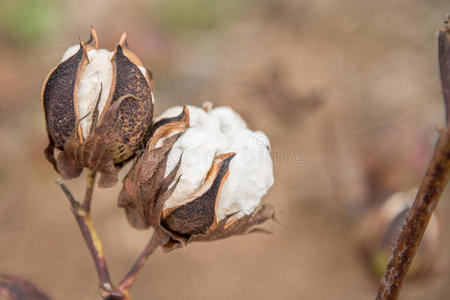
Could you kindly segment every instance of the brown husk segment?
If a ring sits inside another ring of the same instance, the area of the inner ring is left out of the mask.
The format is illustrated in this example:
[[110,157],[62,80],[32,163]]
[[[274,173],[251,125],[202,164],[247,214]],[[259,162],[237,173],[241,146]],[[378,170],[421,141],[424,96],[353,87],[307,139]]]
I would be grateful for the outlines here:
[[92,27],[91,26],[90,35],[89,39],[85,43],[87,50],[94,49],[98,50],[98,39],[97,34],[94,28]]
[[269,232],[263,229],[255,228],[251,229],[252,226],[258,225],[263,223],[269,219],[275,219],[274,209],[271,205],[265,204],[258,208],[251,214],[243,217],[239,219],[234,219],[232,215],[220,221],[216,229],[213,231],[206,234],[193,235],[189,242],[196,241],[209,241],[221,239],[229,237],[235,235],[242,235],[247,233],[260,232],[268,233]]
[[[162,224],[169,230],[177,233],[178,234],[190,236],[197,234],[206,233],[209,229],[214,230],[216,223],[216,206],[220,193],[221,188],[228,177],[229,164],[231,160],[235,155],[234,153],[229,153],[217,157],[211,168],[214,169],[207,175],[215,177],[211,185],[203,194],[191,201],[172,210],[166,217],[164,213],[163,214]],[[204,181],[207,182],[208,178]]]
[[[113,68],[113,82],[108,101],[105,108],[106,109],[121,97],[125,95],[130,94],[143,101],[143,104],[147,113],[144,123],[147,128],[150,128],[153,116],[153,107],[151,98],[151,88],[146,78],[135,63],[132,62],[124,53],[122,47],[118,45],[111,61]],[[104,112],[100,117],[99,122],[102,122]]]
[[[129,100],[127,101],[123,101],[119,107],[118,121],[117,133],[118,139],[114,151],[113,159],[115,163],[121,162],[130,158],[138,148],[143,148],[143,139],[150,126],[146,121],[149,114],[149,104],[144,100],[143,100],[130,95],[125,99]],[[131,99],[135,101],[128,101]]]
[[83,69],[88,62],[86,50],[81,41],[80,44],[80,49],[72,56],[59,64],[56,68],[51,71],[43,85],[42,98],[46,120],[48,134],[50,139],[50,143],[60,150],[64,150],[64,146],[68,138],[72,135],[76,128],[75,124],[77,119],[75,107],[75,100],[76,87]]

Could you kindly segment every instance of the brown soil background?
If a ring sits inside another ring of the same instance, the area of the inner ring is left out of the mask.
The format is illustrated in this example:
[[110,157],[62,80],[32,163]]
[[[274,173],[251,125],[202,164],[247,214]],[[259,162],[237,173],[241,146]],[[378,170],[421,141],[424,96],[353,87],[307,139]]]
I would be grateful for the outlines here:
[[[450,7],[449,1],[361,1],[351,0],[287,1],[214,1],[106,1],[93,3],[87,0],[59,2],[28,0],[23,2],[45,8],[44,13],[21,20],[17,14],[22,8],[13,1],[7,0],[1,14],[0,35],[0,272],[28,278],[55,299],[98,299],[95,270],[69,209],[68,202],[55,184],[56,174],[42,153],[47,141],[39,96],[42,82],[67,47],[87,37],[90,24],[96,27],[102,47],[112,48],[122,31],[127,31],[130,45],[154,74],[157,114],[173,105],[202,103],[207,100],[219,105],[230,105],[243,115],[251,127],[266,132],[272,141],[276,182],[264,201],[275,205],[279,223],[269,222],[264,226],[273,231],[272,235],[255,234],[211,243],[198,243],[166,254],[159,251],[152,257],[139,277],[132,292],[133,299],[373,299],[377,285],[360,254],[357,233],[366,208],[385,199],[386,195],[417,185],[423,175],[436,137],[435,126],[444,123],[437,62],[436,33]],[[122,211],[116,207],[118,187],[94,191],[93,218],[104,245],[112,276],[117,280],[125,273],[149,238],[151,232],[137,232],[128,226]],[[449,241],[450,196],[447,190],[438,208],[442,229],[442,249],[435,272],[422,280],[406,282],[401,299],[450,300]],[[78,198],[83,194],[85,181],[81,178],[67,183]],[[44,28],[40,35],[32,33],[35,28]],[[38,25],[21,24],[32,19]]]

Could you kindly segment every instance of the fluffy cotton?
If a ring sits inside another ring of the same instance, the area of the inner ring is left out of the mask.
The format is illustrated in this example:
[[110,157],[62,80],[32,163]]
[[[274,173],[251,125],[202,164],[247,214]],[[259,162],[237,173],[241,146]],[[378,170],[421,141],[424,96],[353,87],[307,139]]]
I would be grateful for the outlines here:
[[[206,111],[198,107],[188,106],[190,117],[190,128],[177,140],[168,156],[166,175],[175,167],[182,153],[181,165],[178,173],[180,179],[176,188],[171,196],[165,204],[166,209],[184,203],[190,195],[203,183],[215,156],[226,152],[236,152],[236,156],[231,161],[229,168],[229,176],[222,188],[218,203],[217,215],[219,221],[230,215],[239,218],[251,214],[260,203],[262,198],[273,184],[273,167],[270,155],[270,143],[266,135],[262,132],[249,130],[244,120],[229,107],[219,107]],[[183,107],[173,107],[164,112],[158,119],[172,117],[181,113]]]
[[[92,122],[93,111],[100,95],[99,108],[100,115],[104,108],[108,99],[112,84],[113,70],[111,60],[114,52],[103,49],[90,49],[87,53],[89,62],[85,68],[81,76],[77,91],[77,100],[79,117],[83,119],[80,122],[84,139],[87,138]],[[80,45],[75,45],[68,48],[62,57],[62,62],[63,61],[75,54],[79,49]],[[141,66],[138,67],[145,76],[146,72],[145,68]]]

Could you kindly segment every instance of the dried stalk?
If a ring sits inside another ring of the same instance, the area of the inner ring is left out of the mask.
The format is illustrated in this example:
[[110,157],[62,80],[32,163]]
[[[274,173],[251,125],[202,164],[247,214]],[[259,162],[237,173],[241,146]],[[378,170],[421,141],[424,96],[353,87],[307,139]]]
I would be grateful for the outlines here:
[[168,235],[161,233],[155,231],[151,239],[144,250],[140,255],[136,261],[123,280],[119,283],[119,290],[124,291],[122,292],[128,293],[132,286],[136,277],[141,269],[142,269],[145,263],[153,252],[160,246],[166,243],[169,238]]
[[96,171],[92,170],[93,169],[88,169],[87,180],[87,184],[84,201],[83,202],[81,207],[83,211],[84,211],[88,214],[90,213],[90,209],[93,192],[94,186],[95,185]]
[[102,244],[97,234],[89,215],[89,210],[94,187],[96,173],[90,170],[87,176],[87,186],[83,206],[77,201],[62,180],[58,178],[57,182],[70,202],[72,212],[78,224],[86,244],[94,261],[99,281],[99,288],[102,298],[106,300],[131,300],[129,293],[135,279],[142,268],[153,252],[160,246],[166,243],[169,237],[166,234],[155,232],[147,245],[125,277],[122,280],[118,286],[113,286],[107,265],[104,255]]
[[[106,299],[110,295],[114,294],[113,287],[104,255],[102,244],[98,236],[88,213],[82,209],[80,203],[76,200],[62,180],[58,179],[57,182],[70,202],[72,212],[78,224],[86,244],[94,261],[99,281],[99,287],[102,297]],[[87,189],[90,189],[89,185]]]
[[441,131],[434,153],[426,174],[422,182],[415,199],[413,205],[408,214],[406,223],[403,227],[392,255],[378,289],[376,300],[395,300],[398,298],[402,284],[406,277],[409,268],[431,217],[448,182],[450,171],[450,128],[449,124],[450,96],[450,32],[447,21],[445,27],[441,28],[439,36],[439,59],[441,74],[442,87],[446,112],[447,128]]

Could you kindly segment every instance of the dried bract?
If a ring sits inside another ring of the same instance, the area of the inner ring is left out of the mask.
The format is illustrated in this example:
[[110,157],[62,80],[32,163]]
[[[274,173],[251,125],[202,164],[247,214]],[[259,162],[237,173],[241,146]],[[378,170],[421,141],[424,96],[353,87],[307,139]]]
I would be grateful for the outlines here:
[[248,232],[253,225],[257,225],[274,216],[273,208],[268,205],[260,205],[261,200],[273,183],[273,171],[269,141],[263,133],[249,130],[239,115],[227,107],[219,107],[206,111],[200,108],[190,106],[171,108],[159,117],[145,151],[137,159],[133,167],[124,180],[123,188],[119,198],[119,206],[124,208],[131,225],[142,230],[151,226],[156,230],[169,234],[171,240],[163,246],[168,250],[184,246],[190,242],[214,240]]
[[101,173],[99,185],[104,187],[114,185],[117,181],[117,170],[123,163],[132,158],[145,142],[151,126],[153,111],[153,99],[150,75],[136,56],[129,48],[124,33],[114,52],[98,48],[97,34],[92,28],[90,39],[85,43],[81,42],[77,45],[71,47],[65,52],[61,63],[49,73],[44,83],[41,95],[45,114],[49,144],[45,151],[46,157],[64,178],[78,177],[84,167],[90,168]]

